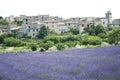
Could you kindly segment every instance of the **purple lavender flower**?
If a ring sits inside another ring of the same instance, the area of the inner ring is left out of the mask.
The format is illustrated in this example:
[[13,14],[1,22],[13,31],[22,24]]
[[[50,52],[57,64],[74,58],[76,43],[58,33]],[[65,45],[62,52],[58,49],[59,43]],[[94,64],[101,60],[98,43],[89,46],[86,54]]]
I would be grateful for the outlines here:
[[54,52],[44,52],[44,54],[38,52],[34,53],[30,52],[22,53],[17,54],[19,55],[11,54],[0,54],[0,80],[120,80],[120,46],[109,46],[111,47],[93,48],[76,49],[70,50],[66,50]]

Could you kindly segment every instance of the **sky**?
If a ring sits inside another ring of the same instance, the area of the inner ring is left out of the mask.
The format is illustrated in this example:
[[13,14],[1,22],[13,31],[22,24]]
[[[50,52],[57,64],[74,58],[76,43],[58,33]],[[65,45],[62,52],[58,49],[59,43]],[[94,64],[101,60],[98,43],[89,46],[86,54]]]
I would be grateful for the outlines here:
[[120,0],[1,0],[0,3],[0,16],[7,17],[11,15],[17,16],[22,15],[34,16],[35,15],[43,15],[48,14],[52,16],[57,16],[65,18],[76,17],[104,17],[106,12],[109,10],[112,12],[112,17],[113,19],[117,19],[120,18],[120,9],[119,11],[120,5]]

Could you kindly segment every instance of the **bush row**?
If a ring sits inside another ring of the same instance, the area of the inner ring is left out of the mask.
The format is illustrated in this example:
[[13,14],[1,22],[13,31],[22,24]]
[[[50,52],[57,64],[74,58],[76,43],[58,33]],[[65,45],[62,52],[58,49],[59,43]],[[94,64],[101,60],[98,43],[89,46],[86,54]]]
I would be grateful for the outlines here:
[[47,50],[52,47],[55,46],[56,46],[58,50],[62,50],[66,48],[66,46],[69,48],[74,47],[78,44],[79,45],[89,45],[87,44],[92,45],[101,45],[102,41],[102,39],[96,36],[89,36],[75,35],[70,35],[68,36],[48,36],[43,40],[39,42],[33,41],[35,40],[31,41],[33,40],[29,41],[28,39],[28,42],[23,42],[22,40],[16,39],[12,37],[6,38],[4,40],[4,44],[7,46],[19,47],[22,46],[29,46],[29,47],[32,51],[36,51],[38,47],[40,47],[38,48],[42,47],[46,50]]

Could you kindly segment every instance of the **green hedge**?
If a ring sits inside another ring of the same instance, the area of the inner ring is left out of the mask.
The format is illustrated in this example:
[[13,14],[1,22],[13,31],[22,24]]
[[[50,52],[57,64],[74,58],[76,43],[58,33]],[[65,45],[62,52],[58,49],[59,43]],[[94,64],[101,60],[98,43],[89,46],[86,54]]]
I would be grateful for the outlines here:
[[88,45],[86,44],[95,45],[101,45],[102,41],[102,39],[96,36],[88,36],[84,37],[84,38],[82,42],[83,45]]
[[4,44],[7,46],[11,46],[18,47],[26,45],[26,43],[25,43],[20,40],[16,39],[12,37],[8,38],[5,38],[4,40]]
[[65,47],[64,43],[60,43],[56,44],[56,46],[58,50],[62,50],[66,48]]
[[54,42],[50,41],[46,41],[48,42],[44,42],[39,44],[41,48],[42,47],[45,48],[47,50],[53,46],[54,46]]

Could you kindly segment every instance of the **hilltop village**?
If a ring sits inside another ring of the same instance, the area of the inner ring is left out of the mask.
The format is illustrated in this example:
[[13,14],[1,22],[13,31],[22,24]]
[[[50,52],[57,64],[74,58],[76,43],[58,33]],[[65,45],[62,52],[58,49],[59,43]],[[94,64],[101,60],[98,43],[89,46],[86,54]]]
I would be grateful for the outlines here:
[[[53,31],[54,33],[59,34],[67,32],[72,28],[78,30],[80,34],[83,30],[84,32],[84,28],[88,27],[88,29],[91,25],[95,24],[94,25],[102,24],[106,29],[110,27],[115,27],[120,26],[120,19],[114,19],[112,22],[112,15],[111,11],[107,11],[107,13],[105,13],[105,17],[72,17],[68,19],[64,19],[60,17],[56,16],[44,15],[32,16],[20,15],[19,17],[15,17],[12,15],[8,17],[5,17],[5,21],[9,23],[7,24],[0,24],[0,34],[9,33],[9,34],[13,34],[14,30],[17,30],[18,32],[18,37],[21,37],[25,35],[32,37],[30,38],[35,38],[38,32],[39,32],[42,25],[45,25],[48,30],[49,28],[49,31]],[[0,20],[2,20],[1,18]]]

